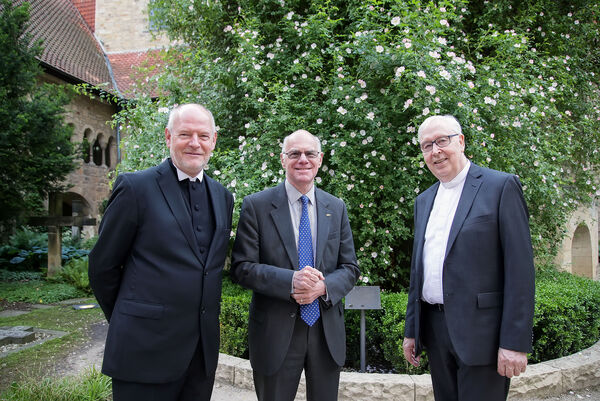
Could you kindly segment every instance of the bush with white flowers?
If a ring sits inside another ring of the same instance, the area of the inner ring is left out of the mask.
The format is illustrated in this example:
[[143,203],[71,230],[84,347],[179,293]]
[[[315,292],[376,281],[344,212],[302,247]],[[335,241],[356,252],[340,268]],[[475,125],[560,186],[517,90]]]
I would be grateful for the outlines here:
[[245,1],[155,0],[150,3],[154,20],[181,44],[165,53],[164,74],[156,75],[153,83],[165,94],[156,101],[141,95],[133,107],[126,107],[116,121],[126,133],[120,170],[134,170],[157,164],[167,153],[163,140],[168,108],[177,103],[201,102],[214,112],[220,134],[209,173],[232,191],[236,198],[236,218],[243,196],[282,182],[284,173],[279,160],[282,138],[296,129],[306,129],[321,138],[325,157],[316,185],[343,199],[347,204],[363,281],[395,291],[407,285],[412,241],[412,208],[415,197],[434,182],[417,145],[416,129],[425,118],[434,114],[453,114],[461,121],[466,139],[466,154],[473,162],[519,175],[531,215],[531,228],[538,263],[550,262],[562,235],[561,227],[575,207],[599,194],[593,168],[599,161],[600,112],[598,98],[598,46],[593,46],[600,7],[595,1],[583,1],[562,9],[549,0],[539,0],[549,8],[549,16],[540,16],[537,8],[514,10],[511,2],[427,1],[343,0],[317,1],[260,0]]

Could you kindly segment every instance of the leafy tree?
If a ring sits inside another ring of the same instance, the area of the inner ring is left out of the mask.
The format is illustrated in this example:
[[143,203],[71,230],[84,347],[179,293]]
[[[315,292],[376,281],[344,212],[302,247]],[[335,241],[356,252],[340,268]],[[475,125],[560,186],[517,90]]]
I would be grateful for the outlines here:
[[57,85],[39,84],[37,80],[41,73],[39,62],[36,58],[42,51],[41,43],[34,43],[26,31],[29,18],[29,5],[26,1],[22,6],[13,7],[11,0],[0,0],[0,224],[12,220],[27,212],[41,208],[43,200],[50,192],[65,190],[62,182],[66,175],[74,169],[73,158],[73,146],[70,140],[73,130],[63,122],[64,106],[70,101],[70,96]]
[[[211,173],[235,193],[238,204],[245,195],[280,182],[284,175],[278,158],[282,137],[301,127],[321,137],[326,157],[316,184],[346,200],[364,282],[395,290],[407,285],[412,238],[413,199],[435,181],[425,165],[417,145],[416,128],[430,114],[453,114],[461,121],[466,138],[468,158],[479,164],[520,175],[529,207],[536,258],[542,264],[551,261],[562,236],[560,228],[578,204],[588,202],[599,191],[591,167],[598,164],[599,121],[597,64],[579,63],[586,54],[598,54],[597,49],[589,49],[596,39],[599,5],[594,1],[579,1],[577,7],[567,9],[549,0],[529,1],[511,18],[503,16],[521,2],[504,0],[497,2],[457,0],[426,1],[358,0],[228,0],[205,2],[186,0],[152,0],[152,14],[173,38],[184,43],[165,56],[169,63],[156,82],[165,95],[155,102],[141,95],[133,108],[126,108],[116,120],[130,136],[124,141],[123,171],[151,166],[167,155],[162,136],[168,110],[174,103],[201,102],[213,111],[220,129],[218,149],[211,163]],[[571,32],[571,47],[553,35],[541,36],[542,32]],[[543,7],[552,9],[553,18],[531,18]]]

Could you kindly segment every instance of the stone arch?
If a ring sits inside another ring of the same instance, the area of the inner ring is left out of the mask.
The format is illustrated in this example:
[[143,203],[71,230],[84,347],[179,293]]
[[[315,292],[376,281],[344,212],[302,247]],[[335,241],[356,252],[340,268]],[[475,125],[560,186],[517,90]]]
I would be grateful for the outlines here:
[[[66,192],[62,194],[62,216],[79,216],[92,217],[93,211],[90,202],[81,194],[74,192]],[[71,232],[73,238],[81,238],[82,234],[86,238],[94,235],[93,227],[72,227]],[[91,232],[88,232],[90,228],[92,228]]]
[[92,148],[92,160],[94,165],[100,166],[104,165],[104,153],[103,149],[104,139],[104,134],[99,133],[93,143]]
[[86,128],[83,133],[82,146],[82,156],[85,163],[91,163],[92,161],[91,157],[92,153],[92,146],[94,142],[92,129]]
[[586,224],[582,222],[576,229],[573,235],[571,250],[571,266],[573,274],[589,278],[593,278],[593,265],[594,257],[592,251],[592,244],[590,231]]
[[116,141],[114,137],[110,136],[108,140],[107,145],[105,151],[105,162],[106,166],[110,169],[114,168],[117,162],[116,157],[117,159],[117,150]]

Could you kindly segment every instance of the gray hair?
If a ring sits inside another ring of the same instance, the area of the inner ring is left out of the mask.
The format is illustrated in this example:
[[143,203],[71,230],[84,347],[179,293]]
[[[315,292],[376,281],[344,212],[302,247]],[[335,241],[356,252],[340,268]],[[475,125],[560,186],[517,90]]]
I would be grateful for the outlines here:
[[429,117],[422,122],[418,129],[418,140],[420,141],[422,137],[422,132],[424,131],[432,125],[436,124],[443,124],[450,134],[462,134],[462,130],[459,121],[454,116],[450,115],[435,115]]
[[286,145],[290,137],[291,137],[296,134],[300,133],[304,133],[310,135],[315,141],[317,145],[317,148],[318,152],[321,152],[321,142],[319,138],[308,131],[306,130],[301,129],[295,131],[284,138],[282,146],[282,152],[286,149]]
[[174,106],[169,115],[168,123],[166,128],[170,131],[172,131],[173,124],[175,120],[185,109],[190,108],[196,108],[205,113],[209,116],[211,123],[212,134],[216,133],[216,126],[214,118],[212,113],[204,106],[200,104],[190,103],[186,103],[188,104],[183,104]]

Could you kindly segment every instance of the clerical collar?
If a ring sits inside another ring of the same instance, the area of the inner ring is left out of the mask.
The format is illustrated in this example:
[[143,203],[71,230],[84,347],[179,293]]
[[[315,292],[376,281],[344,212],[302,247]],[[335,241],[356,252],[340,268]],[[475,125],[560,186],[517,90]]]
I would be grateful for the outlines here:
[[463,183],[466,179],[471,163],[468,159],[466,164],[459,174],[449,182],[441,182],[441,183],[445,189],[450,189],[455,187]]
[[182,180],[188,179],[193,182],[194,181],[198,180],[200,182],[204,181],[203,180],[203,170],[201,170],[199,174],[197,176],[193,177],[189,176],[189,175],[182,171],[176,166],[173,164],[176,170],[179,182],[180,181],[184,181]]

